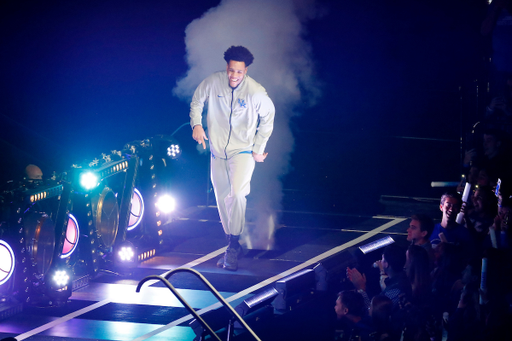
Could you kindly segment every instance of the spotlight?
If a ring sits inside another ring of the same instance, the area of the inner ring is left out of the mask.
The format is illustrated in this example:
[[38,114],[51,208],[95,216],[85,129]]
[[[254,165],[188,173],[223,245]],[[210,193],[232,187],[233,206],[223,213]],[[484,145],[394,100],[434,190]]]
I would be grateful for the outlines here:
[[119,259],[124,262],[128,262],[133,260],[135,254],[133,248],[129,246],[122,246],[118,252]]
[[70,278],[66,271],[64,270],[57,270],[54,275],[53,278],[53,280],[56,286],[61,288],[66,286],[68,283]]
[[162,157],[166,156],[171,159],[178,159],[182,152],[178,142],[172,136],[164,135],[156,135],[150,139],[151,143],[152,150],[157,156]]
[[129,241],[123,241],[118,245],[114,248],[115,258],[115,264],[120,267],[125,268],[133,268],[137,266],[137,259],[136,255],[137,253],[137,249],[135,245]]
[[8,243],[0,239],[0,286],[6,283],[12,275],[14,271],[15,265],[15,257],[14,253],[12,249]]
[[174,211],[176,204],[175,199],[168,195],[163,195],[161,196],[160,196],[156,204],[156,206],[162,213],[166,214],[171,212]]
[[93,189],[98,186],[99,182],[98,176],[92,172],[85,172],[80,175],[80,184],[84,189],[89,190]]
[[171,144],[167,149],[167,156],[171,158],[172,159],[177,159],[181,153],[181,150],[178,144]]

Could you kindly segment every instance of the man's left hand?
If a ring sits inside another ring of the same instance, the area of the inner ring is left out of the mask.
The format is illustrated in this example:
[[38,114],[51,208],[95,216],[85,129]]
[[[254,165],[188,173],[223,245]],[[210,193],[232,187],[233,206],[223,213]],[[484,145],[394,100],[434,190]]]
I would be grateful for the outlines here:
[[254,152],[252,152],[253,157],[256,162],[264,162],[265,158],[267,157],[268,153],[260,154],[258,154]]

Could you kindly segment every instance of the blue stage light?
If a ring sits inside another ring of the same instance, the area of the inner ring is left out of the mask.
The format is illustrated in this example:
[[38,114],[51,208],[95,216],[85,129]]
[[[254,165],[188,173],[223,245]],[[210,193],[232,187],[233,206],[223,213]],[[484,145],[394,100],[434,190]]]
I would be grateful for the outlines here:
[[89,190],[93,189],[98,186],[99,182],[98,176],[92,172],[85,172],[80,175],[80,184],[85,190]]

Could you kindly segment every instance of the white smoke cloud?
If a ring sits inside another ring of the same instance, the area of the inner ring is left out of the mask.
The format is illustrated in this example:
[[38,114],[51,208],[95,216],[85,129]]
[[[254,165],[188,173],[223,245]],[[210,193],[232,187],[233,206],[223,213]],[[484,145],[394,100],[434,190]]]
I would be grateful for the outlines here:
[[320,14],[313,0],[224,0],[216,7],[211,9],[187,26],[185,40],[187,51],[186,58],[190,68],[185,77],[177,82],[174,93],[178,96],[190,99],[195,89],[204,78],[216,71],[225,70],[224,51],[231,46],[241,45],[247,47],[254,56],[254,63],[248,68],[248,74],[265,87],[276,108],[274,132],[267,145],[269,155],[264,163],[257,165],[251,184],[250,201],[256,210],[247,212],[247,221],[255,224],[249,224],[246,229],[252,240],[246,240],[249,247],[264,249],[270,248],[273,231],[278,219],[276,213],[280,208],[282,193],[281,179],[289,170],[290,155],[294,146],[294,138],[289,126],[290,118],[300,113],[299,105],[313,105],[320,94],[318,82],[313,77],[313,64],[310,44],[304,39],[305,31],[304,23]]

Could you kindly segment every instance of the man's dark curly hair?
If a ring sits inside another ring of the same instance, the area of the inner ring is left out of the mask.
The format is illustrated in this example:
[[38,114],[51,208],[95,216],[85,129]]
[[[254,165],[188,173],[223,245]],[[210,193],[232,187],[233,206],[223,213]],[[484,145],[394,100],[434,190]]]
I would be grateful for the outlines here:
[[250,51],[246,48],[242,46],[232,46],[226,50],[224,54],[224,58],[227,63],[231,60],[242,62],[244,62],[246,67],[248,67],[253,62],[254,58]]

